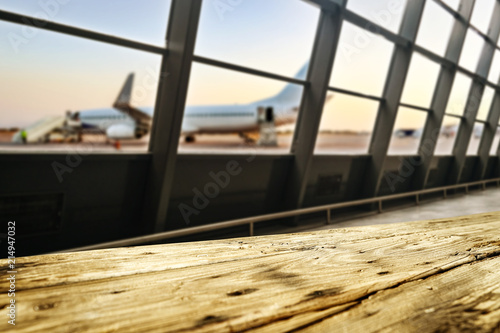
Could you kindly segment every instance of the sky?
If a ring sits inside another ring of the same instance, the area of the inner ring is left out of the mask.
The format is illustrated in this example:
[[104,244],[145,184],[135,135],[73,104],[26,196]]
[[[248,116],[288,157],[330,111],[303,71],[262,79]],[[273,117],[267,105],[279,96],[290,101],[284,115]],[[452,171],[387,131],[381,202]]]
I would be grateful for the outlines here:
[[[62,115],[67,110],[81,110],[111,106],[129,72],[136,72],[136,77],[133,104],[140,107],[154,105],[158,75],[161,58],[157,55],[41,30],[27,29],[21,26],[0,21],[0,127],[28,125],[47,115]],[[316,7],[299,0],[204,0],[195,51],[198,55],[286,76],[292,77],[310,58],[320,11]],[[46,17],[50,20],[156,45],[164,46],[170,0],[122,0],[118,1],[84,0],[0,0],[0,9],[40,17]],[[382,37],[371,34],[349,23],[344,23],[330,85],[381,97],[393,50],[393,44]],[[285,83],[194,63],[186,102],[190,105],[246,103],[277,94]],[[378,102],[336,93],[330,103],[325,106],[320,129],[339,130],[371,131],[374,125]],[[421,56],[414,56],[402,98],[404,102],[428,107],[439,69],[438,65]],[[427,2],[417,43],[443,56],[454,18],[431,1]],[[348,8],[394,32],[398,32],[406,0],[348,0]],[[473,24],[485,31],[494,0],[478,0],[472,19]],[[460,62],[474,69],[480,47],[475,36],[468,37],[467,46]],[[404,127],[412,126],[422,118],[420,113],[405,112],[397,123]],[[497,80],[500,72],[500,56],[497,50],[490,80]],[[458,0],[447,0],[451,7],[457,8]]]

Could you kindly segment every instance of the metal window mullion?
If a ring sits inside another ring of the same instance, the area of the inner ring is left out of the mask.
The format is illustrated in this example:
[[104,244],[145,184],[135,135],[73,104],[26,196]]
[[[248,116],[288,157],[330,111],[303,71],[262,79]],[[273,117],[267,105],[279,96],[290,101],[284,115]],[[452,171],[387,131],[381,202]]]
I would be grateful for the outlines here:
[[[467,151],[475,125],[477,114],[479,110],[480,103],[484,93],[485,85],[483,81],[476,78],[472,83],[467,101],[464,117],[460,125],[457,135],[453,152],[455,160],[451,171],[449,180],[451,184],[459,183],[462,175],[465,164]],[[495,50],[495,47],[485,41],[478,64],[476,68],[476,75],[481,78],[487,77],[492,63]],[[491,40],[497,40],[500,35],[500,2],[496,0],[494,9],[491,18],[488,30],[488,35]],[[484,162],[484,152],[487,145],[485,141],[482,148],[483,157],[480,161]],[[486,165],[482,165],[480,170],[481,176]]]
[[29,26],[35,29],[40,29],[86,39],[129,48],[163,55],[167,53],[166,49],[161,47],[110,35],[66,25],[24,15],[0,10],[0,21],[2,21]]
[[342,25],[342,10],[334,10],[322,9],[320,17],[307,76],[308,85],[304,89],[299,113],[291,149],[291,153],[294,157],[294,162],[291,170],[285,196],[285,205],[290,209],[301,207],[303,202],[314,152],[315,145],[330,80]]
[[[437,142],[444,119],[445,113],[452,89],[457,70],[457,67],[449,67],[441,66],[431,105],[432,112],[428,116],[425,123],[419,147],[418,154],[420,158],[421,165],[417,168],[414,181],[414,185],[416,189],[422,189],[426,186],[430,170],[435,153]],[[467,24],[460,20],[455,20],[447,47],[445,57],[454,64],[458,63],[465,42],[467,31]],[[470,19],[474,6],[475,1],[466,0],[462,0],[460,4],[460,17]]]
[[150,150],[152,158],[145,191],[145,199],[143,209],[143,225],[146,233],[165,231],[167,214],[177,158],[177,152],[188,88],[196,37],[201,9],[201,0],[173,0],[172,2],[167,34],[170,55],[163,57],[150,142]]
[[384,89],[383,96],[385,102],[380,104],[374,129],[370,145],[369,152],[372,156],[372,160],[365,179],[364,196],[369,197],[373,197],[378,193],[383,175],[385,162],[397,115],[404,86],[407,76],[411,61],[414,43],[417,35],[419,24],[425,5],[425,0],[415,0],[407,2],[400,30],[400,35],[404,38],[410,41],[410,45],[395,45],[389,71]]

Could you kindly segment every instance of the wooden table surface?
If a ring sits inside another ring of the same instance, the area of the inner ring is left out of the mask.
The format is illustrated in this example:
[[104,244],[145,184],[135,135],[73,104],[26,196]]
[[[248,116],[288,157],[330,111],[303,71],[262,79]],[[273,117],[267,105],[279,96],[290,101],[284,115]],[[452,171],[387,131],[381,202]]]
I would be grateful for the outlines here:
[[[237,332],[241,331],[272,332],[500,332],[500,212],[446,219],[330,230],[314,232],[177,244],[149,246],[17,258],[16,293],[17,314],[15,327],[7,323],[9,282],[3,277],[0,282],[0,332]],[[3,276],[7,275],[7,260],[0,260]]]

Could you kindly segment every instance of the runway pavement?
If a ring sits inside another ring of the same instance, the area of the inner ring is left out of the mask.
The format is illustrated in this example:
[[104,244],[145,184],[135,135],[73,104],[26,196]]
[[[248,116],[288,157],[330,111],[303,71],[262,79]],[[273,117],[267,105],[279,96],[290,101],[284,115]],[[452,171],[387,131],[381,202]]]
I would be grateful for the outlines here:
[[[81,150],[87,153],[135,153],[146,152],[148,148],[149,136],[140,140],[120,141],[120,146],[118,150],[113,142],[108,142],[103,135],[84,135],[82,143],[17,144],[10,143],[12,133],[0,133],[0,152],[36,152],[40,153],[47,152],[72,152]],[[279,134],[277,147],[265,147],[259,146],[254,143],[246,143],[237,135],[198,135],[195,143],[185,143],[182,139],[179,148],[179,154],[246,154],[250,153],[263,154],[289,154],[293,134]],[[322,155],[338,154],[343,155],[358,155],[367,154],[371,135],[337,134],[320,134],[316,145],[315,154]],[[416,154],[420,138],[401,138],[393,137],[389,155],[401,155]],[[439,155],[451,155],[454,139],[441,137],[435,153]],[[480,139],[472,138],[472,145],[478,146]]]

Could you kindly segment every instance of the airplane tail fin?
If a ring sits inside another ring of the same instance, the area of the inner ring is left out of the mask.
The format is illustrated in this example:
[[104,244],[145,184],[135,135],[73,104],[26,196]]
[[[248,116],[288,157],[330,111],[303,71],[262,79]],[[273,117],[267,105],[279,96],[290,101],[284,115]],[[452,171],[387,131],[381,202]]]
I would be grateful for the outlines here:
[[134,78],[134,73],[130,73],[127,78],[114,104],[115,107],[121,105],[130,105]]
[[[300,100],[302,95],[303,87],[300,85],[289,83],[285,87],[279,94],[275,96],[275,99],[281,102],[293,104],[300,104]],[[307,73],[309,66],[309,61],[303,65],[303,66],[297,73],[293,78],[300,80],[306,80]]]
[[114,108],[128,115],[134,119],[139,123],[149,122],[151,120],[151,116],[140,110],[136,108],[131,105],[131,100],[133,84],[135,75],[134,73],[130,73],[127,78],[116,100],[113,105]]

